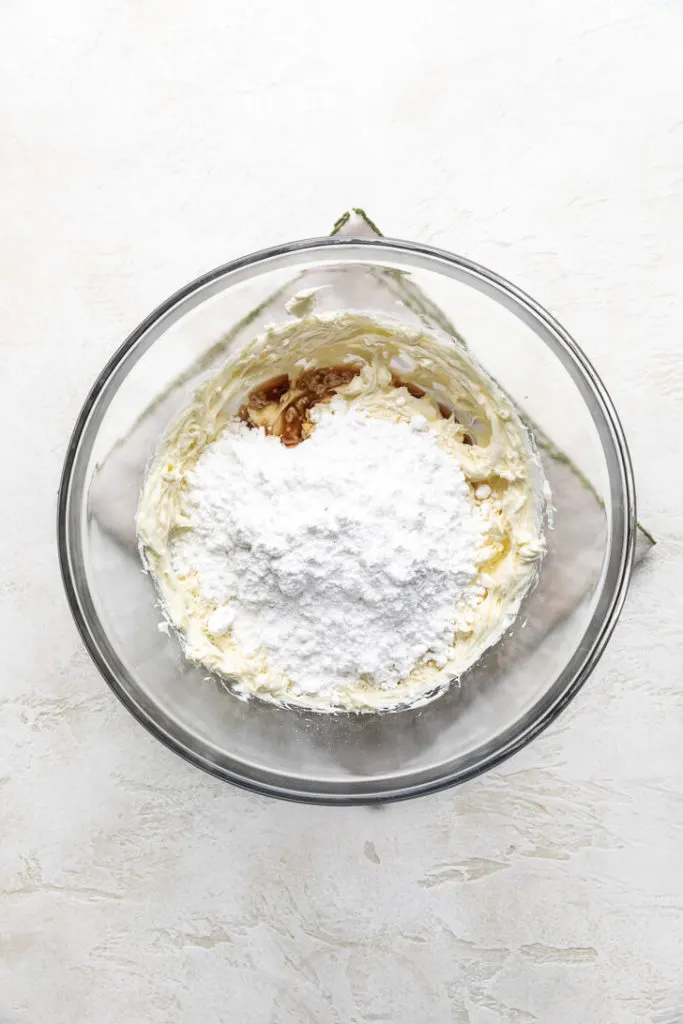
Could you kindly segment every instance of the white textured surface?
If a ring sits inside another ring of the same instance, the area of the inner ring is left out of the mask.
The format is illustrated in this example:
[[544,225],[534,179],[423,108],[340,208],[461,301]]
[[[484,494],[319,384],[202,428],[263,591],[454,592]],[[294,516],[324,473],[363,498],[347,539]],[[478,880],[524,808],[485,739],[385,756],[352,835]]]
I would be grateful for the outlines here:
[[[681,450],[683,282],[683,8],[678,0],[555,0],[533,4],[428,2],[419,5],[232,2],[66,0],[58,3],[9,1],[1,12],[0,323],[3,446],[0,730],[0,1020],[14,1024],[196,1024],[362,1024],[501,1024],[677,1024],[682,1018],[683,671],[681,665],[683,549]],[[218,262],[269,243],[320,232],[353,202],[362,204],[386,231],[456,249],[504,273],[546,303],[575,334],[601,371],[623,416],[633,451],[642,517],[662,542],[636,577],[622,620],[598,671],[557,725],[500,770],[457,791],[379,810],[294,807],[245,794],[197,772],[157,744],[115,702],[81,648],[62,595],[54,548],[54,501],[61,459],[78,406],[97,371],[125,333],[175,287]]]

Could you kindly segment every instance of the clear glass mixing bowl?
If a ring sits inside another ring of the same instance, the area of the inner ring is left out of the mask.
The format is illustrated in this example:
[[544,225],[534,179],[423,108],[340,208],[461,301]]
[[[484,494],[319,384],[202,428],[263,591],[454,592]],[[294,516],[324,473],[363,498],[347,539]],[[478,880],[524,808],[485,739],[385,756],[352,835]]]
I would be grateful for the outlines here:
[[[516,751],[552,721],[590,675],[613,629],[628,586],[636,531],[634,488],[626,442],[610,399],[588,360],[564,329],[536,302],[497,275],[460,257],[415,243],[336,238],[295,242],[245,257],[210,272],[169,298],[130,335],[99,376],[79,415],[67,454],[59,497],[59,552],[66,590],[78,628],[101,673],[125,705],[152,733],[191,762],[229,781],[265,793],[294,799],[334,803],[366,802],[413,796],[472,778]],[[135,535],[135,515],[144,472],[164,430],[202,378],[265,325],[288,319],[287,300],[302,289],[315,289],[315,312],[346,308],[398,316],[410,324],[442,329],[461,339],[517,404],[533,426],[554,491],[555,522],[540,579],[510,633],[445,694],[424,707],[390,713],[324,715],[235,698],[221,681],[185,661],[176,638],[160,631],[154,584],[141,570]]]

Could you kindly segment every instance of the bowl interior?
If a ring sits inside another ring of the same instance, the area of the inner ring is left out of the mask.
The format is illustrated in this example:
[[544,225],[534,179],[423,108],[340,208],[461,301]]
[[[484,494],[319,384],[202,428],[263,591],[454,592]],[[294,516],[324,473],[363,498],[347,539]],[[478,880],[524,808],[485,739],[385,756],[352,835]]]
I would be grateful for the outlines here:
[[[78,625],[102,672],[132,711],[163,740],[198,764],[239,783],[291,798],[343,801],[407,796],[467,778],[508,755],[548,722],[585,679],[610,634],[627,585],[635,528],[632,485],[626,447],[609,399],[580,351],[542,309],[488,272],[455,257],[402,243],[316,240],[244,259],[206,276],[166,302],[124,344],[99,379],[79,419],[67,459],[60,499],[60,550],[66,586]],[[135,535],[135,515],[144,473],[163,432],[202,378],[269,324],[287,319],[286,300],[302,289],[315,289],[315,312],[357,309],[458,335],[531,421],[554,494],[555,522],[541,576],[510,633],[444,695],[424,707],[390,713],[330,716],[237,699],[223,682],[184,661],[177,640],[158,629],[160,618],[152,580],[142,573]]]

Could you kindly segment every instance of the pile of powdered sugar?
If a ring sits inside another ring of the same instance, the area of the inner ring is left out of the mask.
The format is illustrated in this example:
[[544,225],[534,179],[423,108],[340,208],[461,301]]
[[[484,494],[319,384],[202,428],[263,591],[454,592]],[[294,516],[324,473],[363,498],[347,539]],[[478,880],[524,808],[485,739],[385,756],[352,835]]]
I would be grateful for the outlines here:
[[408,423],[372,418],[337,401],[319,409],[314,434],[295,448],[285,448],[277,438],[235,423],[203,452],[189,478],[188,508],[193,527],[174,543],[173,562],[178,573],[196,572],[202,598],[218,607],[209,620],[209,631],[215,635],[229,631],[245,654],[264,648],[270,663],[287,676],[298,693],[326,694],[363,681],[387,690],[406,678],[417,665],[429,660],[444,666],[453,637],[457,605],[477,594],[475,558],[484,528],[458,463],[440,446],[421,415]]

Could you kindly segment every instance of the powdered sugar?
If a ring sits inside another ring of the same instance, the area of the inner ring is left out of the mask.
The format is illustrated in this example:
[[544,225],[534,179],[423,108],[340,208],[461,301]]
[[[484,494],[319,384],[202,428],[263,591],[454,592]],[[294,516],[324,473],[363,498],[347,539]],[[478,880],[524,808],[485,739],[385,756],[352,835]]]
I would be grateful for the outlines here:
[[336,691],[362,681],[390,690],[420,663],[446,664],[459,603],[477,600],[477,553],[485,526],[460,467],[418,416],[409,423],[374,418],[334,401],[331,407],[318,407],[316,428],[310,438],[294,448],[285,448],[278,439],[236,423],[203,452],[189,478],[188,509],[193,527],[172,547],[176,572],[197,574],[200,594],[214,609],[207,627],[218,635],[229,629],[244,652],[266,649],[270,662],[292,681],[295,692],[317,694]]

